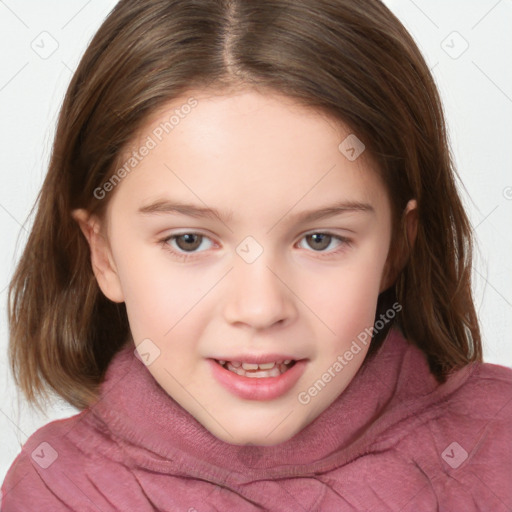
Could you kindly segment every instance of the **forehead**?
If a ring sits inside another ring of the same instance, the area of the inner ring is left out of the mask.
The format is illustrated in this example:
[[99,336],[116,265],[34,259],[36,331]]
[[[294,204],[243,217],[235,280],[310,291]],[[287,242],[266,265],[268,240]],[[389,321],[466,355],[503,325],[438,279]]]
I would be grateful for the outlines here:
[[[249,149],[263,144],[267,148],[278,145],[282,147],[282,153],[290,149],[288,156],[303,153],[311,155],[329,152],[351,133],[350,127],[324,110],[303,105],[298,100],[274,91],[259,92],[250,88],[243,88],[228,92],[205,89],[190,90],[151,113],[128,145],[125,156],[142,145],[148,136],[152,137],[158,145],[173,144],[179,140],[194,138],[189,149],[208,149],[211,155],[221,154],[226,146],[234,148],[242,145]],[[357,164],[372,165],[370,154],[362,154]],[[304,141],[308,141],[307,145],[300,145]]]
[[[322,199],[334,201],[342,200],[367,202],[382,194],[383,188],[371,158],[364,150],[364,145],[351,132],[349,127],[322,112],[300,104],[294,99],[277,94],[261,94],[252,90],[225,94],[214,94],[196,89],[174,99],[152,114],[133,139],[123,157],[125,162],[145,146],[151,146],[144,157],[137,160],[135,167],[117,188],[129,190],[131,200],[141,204],[166,191],[188,202],[192,199],[210,203],[216,208],[234,211],[252,207],[249,197],[258,199],[252,206],[289,204],[300,199],[302,207],[313,207]],[[353,149],[351,156],[357,157],[348,159],[346,149]]]

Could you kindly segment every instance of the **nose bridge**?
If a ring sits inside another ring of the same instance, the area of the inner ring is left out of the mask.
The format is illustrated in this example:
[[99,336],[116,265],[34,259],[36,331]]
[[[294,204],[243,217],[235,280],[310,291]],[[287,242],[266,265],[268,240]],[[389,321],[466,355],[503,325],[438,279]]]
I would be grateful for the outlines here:
[[259,328],[269,327],[278,322],[288,320],[293,316],[295,310],[290,292],[279,276],[279,269],[275,255],[269,248],[265,248],[252,237],[248,237],[240,243],[236,249],[233,272],[231,273],[232,281],[231,289],[225,305],[225,317],[231,323],[241,322]]

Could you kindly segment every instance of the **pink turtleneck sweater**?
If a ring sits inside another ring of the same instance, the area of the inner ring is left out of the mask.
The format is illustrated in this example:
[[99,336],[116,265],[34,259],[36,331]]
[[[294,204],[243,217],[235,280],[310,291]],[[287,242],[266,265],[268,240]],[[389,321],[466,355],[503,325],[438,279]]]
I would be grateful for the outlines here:
[[453,375],[444,385],[438,385],[430,373],[423,353],[405,340],[397,331],[392,331],[373,360],[362,366],[346,390],[314,421],[290,440],[273,447],[235,446],[217,439],[161,389],[144,365],[134,356],[131,344],[118,353],[110,365],[98,404],[74,416],[47,424],[30,437],[10,469],[3,485],[2,512],[120,511],[125,512],[291,511],[332,511],[471,512],[475,511],[512,512],[512,370],[498,365],[473,363]]

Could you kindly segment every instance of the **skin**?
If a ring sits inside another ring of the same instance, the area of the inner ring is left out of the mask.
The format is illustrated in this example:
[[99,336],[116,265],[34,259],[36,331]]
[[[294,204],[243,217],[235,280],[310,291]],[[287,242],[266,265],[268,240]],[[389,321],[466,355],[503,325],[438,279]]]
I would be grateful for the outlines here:
[[[199,104],[111,191],[105,219],[99,219],[83,210],[72,212],[90,245],[93,269],[102,292],[114,302],[125,302],[135,346],[148,338],[161,352],[147,368],[165,391],[217,438],[233,444],[273,445],[288,440],[325,411],[354,378],[369,348],[369,343],[306,405],[298,401],[299,393],[307,391],[367,327],[373,326],[378,295],[393,282],[388,259],[391,237],[391,206],[386,190],[366,153],[350,162],[337,147],[351,132],[346,126],[278,94],[264,94],[249,90],[213,95],[204,91],[193,91]],[[291,354],[308,360],[304,374],[290,391],[276,399],[260,401],[238,398],[213,378],[207,358],[233,355],[242,352]],[[165,199],[231,212],[230,218],[197,218],[175,213],[140,214],[138,208]],[[303,223],[294,216],[308,210],[317,210],[341,201],[367,203],[373,211],[349,210],[331,217]],[[192,93],[172,101],[154,115],[134,138],[133,148],[138,148],[173,111],[188,100]],[[247,263],[235,250],[248,235],[254,238],[263,252],[253,263]],[[414,239],[416,203],[411,200],[404,215],[410,239]],[[190,253],[183,238],[161,242],[168,236],[186,233],[201,234]],[[314,240],[305,235],[328,232],[334,236]],[[179,252],[190,259],[180,259]]]

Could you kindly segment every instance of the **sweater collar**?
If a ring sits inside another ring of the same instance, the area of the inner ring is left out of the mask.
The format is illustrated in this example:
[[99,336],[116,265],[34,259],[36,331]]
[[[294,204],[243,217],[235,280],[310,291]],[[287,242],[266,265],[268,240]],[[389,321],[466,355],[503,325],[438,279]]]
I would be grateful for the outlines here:
[[90,409],[95,421],[104,425],[119,445],[124,458],[131,459],[131,463],[158,471],[201,477],[222,482],[235,478],[240,483],[262,478],[305,475],[339,466],[364,453],[380,433],[390,425],[411,414],[419,397],[431,395],[439,386],[429,369],[426,358],[420,350],[407,342],[397,330],[392,329],[378,351],[363,364],[345,391],[311,423],[289,440],[274,446],[243,446],[233,445],[216,438],[162,389],[147,369],[134,354],[134,346],[131,341],[112,360],[101,388],[100,398]]

